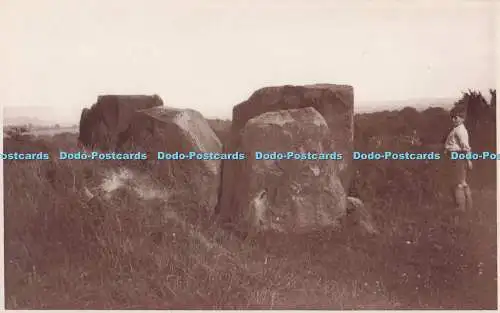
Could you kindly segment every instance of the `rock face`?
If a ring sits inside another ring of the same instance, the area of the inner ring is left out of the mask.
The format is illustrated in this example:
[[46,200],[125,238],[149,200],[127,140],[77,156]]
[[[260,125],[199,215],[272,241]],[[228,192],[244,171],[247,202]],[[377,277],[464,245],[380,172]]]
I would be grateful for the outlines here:
[[207,119],[207,121],[218,137],[223,145],[227,140],[229,136],[231,128],[231,121],[229,120],[215,119]]
[[[234,180],[224,186],[221,201],[225,202],[221,207],[223,216],[237,223],[243,221],[243,225],[254,229],[293,233],[307,232],[321,227],[335,225],[337,219],[345,214],[346,206],[346,195],[335,170],[337,160],[256,160],[255,151],[284,152],[293,151],[305,153],[327,153],[325,146],[329,142],[330,132],[327,122],[313,107],[300,109],[284,110],[265,113],[249,120],[241,131],[240,145],[238,151],[246,153],[247,159],[243,161],[225,161],[224,171],[230,171]],[[229,184],[231,188],[225,189]]]
[[[205,211],[212,214],[217,203],[221,171],[221,161],[212,158],[196,159],[203,153],[217,153],[222,151],[222,146],[220,141],[205,119],[199,112],[188,109],[184,110],[165,107],[156,107],[148,109],[136,111],[128,130],[121,135],[118,141],[118,148],[122,151],[139,151],[148,153],[148,164],[151,171],[157,175],[172,190],[172,194],[183,194],[181,201],[189,201]],[[175,153],[193,153],[191,159],[184,159],[180,158],[168,160],[158,160],[158,152],[171,153],[175,158]]]
[[97,148],[101,150],[111,150],[116,148],[117,140],[121,133],[127,130],[130,125],[131,119],[135,111],[164,105],[162,99],[156,95],[151,96],[143,95],[104,95],[98,97],[97,102],[89,109],[86,108],[82,110],[79,132],[79,140],[84,146],[89,147]]
[[[230,150],[238,149],[240,143],[238,134],[245,125],[247,121],[264,113],[282,110],[313,107],[323,116],[331,132],[329,145],[324,147],[325,150],[336,151],[344,154],[344,160],[336,163],[336,169],[345,189],[349,188],[352,177],[351,157],[353,149],[353,134],[354,130],[353,111],[354,94],[352,86],[327,84],[316,84],[317,85],[268,87],[257,90],[248,100],[234,107],[230,142],[226,148]],[[230,185],[233,180],[227,176]],[[227,175],[224,174],[224,181]]]

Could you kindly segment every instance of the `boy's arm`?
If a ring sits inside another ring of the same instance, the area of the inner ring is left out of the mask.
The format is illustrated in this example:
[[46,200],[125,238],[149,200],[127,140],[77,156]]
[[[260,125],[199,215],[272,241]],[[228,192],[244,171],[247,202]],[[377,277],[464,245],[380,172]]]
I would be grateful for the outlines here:
[[467,130],[466,131],[465,127],[462,127],[457,130],[456,135],[457,141],[462,151],[466,152],[470,152],[471,150],[471,148],[469,142],[469,136]]
[[446,154],[449,149],[449,143],[450,137],[455,136],[455,135],[452,129],[444,138],[443,143],[443,147],[445,154]]
[[[467,131],[465,127],[461,127],[456,133],[457,142],[461,148],[462,151],[466,152],[470,152],[471,148],[469,144],[469,136]],[[472,168],[472,161],[468,158],[467,163],[469,170],[473,169]]]

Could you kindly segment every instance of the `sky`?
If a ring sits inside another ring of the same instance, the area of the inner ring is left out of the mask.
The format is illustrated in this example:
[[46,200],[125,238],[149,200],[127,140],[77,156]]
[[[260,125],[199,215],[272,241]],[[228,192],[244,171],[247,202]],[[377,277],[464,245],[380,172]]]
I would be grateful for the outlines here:
[[79,120],[81,108],[90,106],[100,94],[160,94],[166,105],[197,110],[208,117],[230,118],[233,106],[247,99],[255,90],[267,86],[321,83],[348,84],[354,87],[356,107],[368,102],[420,98],[455,98],[469,88],[484,90],[495,87],[498,47],[495,16],[499,11],[495,1],[415,1],[410,2],[376,1],[222,0],[201,1],[137,0],[3,0],[0,4],[0,42],[6,43],[0,51],[0,105],[9,108],[32,108],[32,114],[49,116],[53,118]]

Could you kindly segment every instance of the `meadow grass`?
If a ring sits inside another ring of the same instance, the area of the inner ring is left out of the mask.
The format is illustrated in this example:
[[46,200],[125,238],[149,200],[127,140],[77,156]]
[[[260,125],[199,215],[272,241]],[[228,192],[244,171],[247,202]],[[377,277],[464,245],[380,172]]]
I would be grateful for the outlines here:
[[[381,234],[367,237],[354,222],[343,221],[342,227],[303,236],[284,236],[277,234],[244,240],[219,225],[215,217],[193,219],[187,212],[192,209],[182,201],[188,194],[169,195],[149,169],[135,168],[144,176],[166,196],[146,197],[135,189],[148,184],[129,182],[109,194],[97,192],[104,179],[118,172],[123,163],[105,161],[4,161],[6,308],[11,309],[149,309],[321,308],[326,309],[457,308],[496,309],[496,187],[495,162],[477,164],[471,183],[474,190],[475,210],[467,213],[460,228],[453,225],[453,214],[441,162],[357,162],[358,171],[352,193],[364,200]],[[63,142],[55,140],[50,142],[28,138],[9,139],[4,144],[4,151],[51,151],[76,149],[66,136]],[[88,197],[86,189],[95,194]]]

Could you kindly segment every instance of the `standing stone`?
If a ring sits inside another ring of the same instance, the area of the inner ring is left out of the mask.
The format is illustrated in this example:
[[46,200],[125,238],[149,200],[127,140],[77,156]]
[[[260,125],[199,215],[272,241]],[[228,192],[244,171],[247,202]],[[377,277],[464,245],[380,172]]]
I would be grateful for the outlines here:
[[325,119],[312,107],[302,109],[284,110],[265,113],[249,120],[241,131],[241,143],[239,151],[246,153],[247,159],[243,161],[226,161],[234,178],[230,194],[224,188],[221,195],[227,202],[222,215],[245,227],[289,233],[297,233],[311,231],[322,227],[335,225],[338,218],[344,215],[346,210],[346,195],[335,170],[337,160],[256,160],[256,152],[284,152],[295,151],[299,153],[330,153],[324,146],[329,143],[330,132]]
[[[352,178],[352,159],[354,131],[353,109],[354,105],[354,94],[352,86],[328,84],[313,84],[315,85],[295,86],[290,85],[275,87],[268,87],[257,90],[249,99],[233,108],[232,128],[230,142],[225,149],[234,150],[239,148],[239,133],[248,120],[263,113],[289,109],[295,109],[309,107],[314,107],[325,119],[331,132],[329,145],[325,146],[325,150],[336,151],[344,155],[343,161],[337,163],[336,169],[345,189],[349,188]],[[230,185],[232,179],[227,177]],[[226,173],[222,179],[226,180]]]
[[[212,213],[217,203],[220,180],[221,159],[210,157],[209,153],[222,153],[222,144],[203,116],[199,112],[189,109],[178,109],[166,107],[156,107],[145,110],[137,111],[127,132],[123,133],[118,142],[119,151],[139,151],[148,153],[147,165],[151,171],[156,176],[171,189],[171,193],[177,195],[179,200],[182,205],[194,204],[204,212]],[[158,152],[174,154],[178,152],[178,157],[170,160],[158,160]],[[189,156],[191,152],[192,158],[182,158],[181,153]]]
[[116,148],[118,138],[130,125],[132,117],[135,111],[150,108],[157,106],[163,106],[163,101],[159,96],[155,95],[151,96],[145,95],[104,95],[98,97],[97,101],[90,109],[86,108],[82,110],[79,128],[79,141],[86,147],[96,148],[102,150],[112,150]]
[[[316,85],[267,87],[257,90],[248,100],[241,103],[233,108],[233,113],[231,129],[228,140],[224,142],[224,151],[229,152],[236,152],[241,150],[241,131],[249,120],[264,113],[290,109],[313,107],[323,116],[329,128],[328,142],[322,147],[326,151],[336,151],[343,154],[343,160],[335,162],[335,169],[345,190],[349,189],[352,178],[352,167],[353,137],[354,126],[353,119],[353,106],[354,96],[352,87],[347,85],[317,84]],[[225,160],[222,165],[222,192],[217,211],[231,210],[234,184],[241,179],[236,175],[235,162]]]

